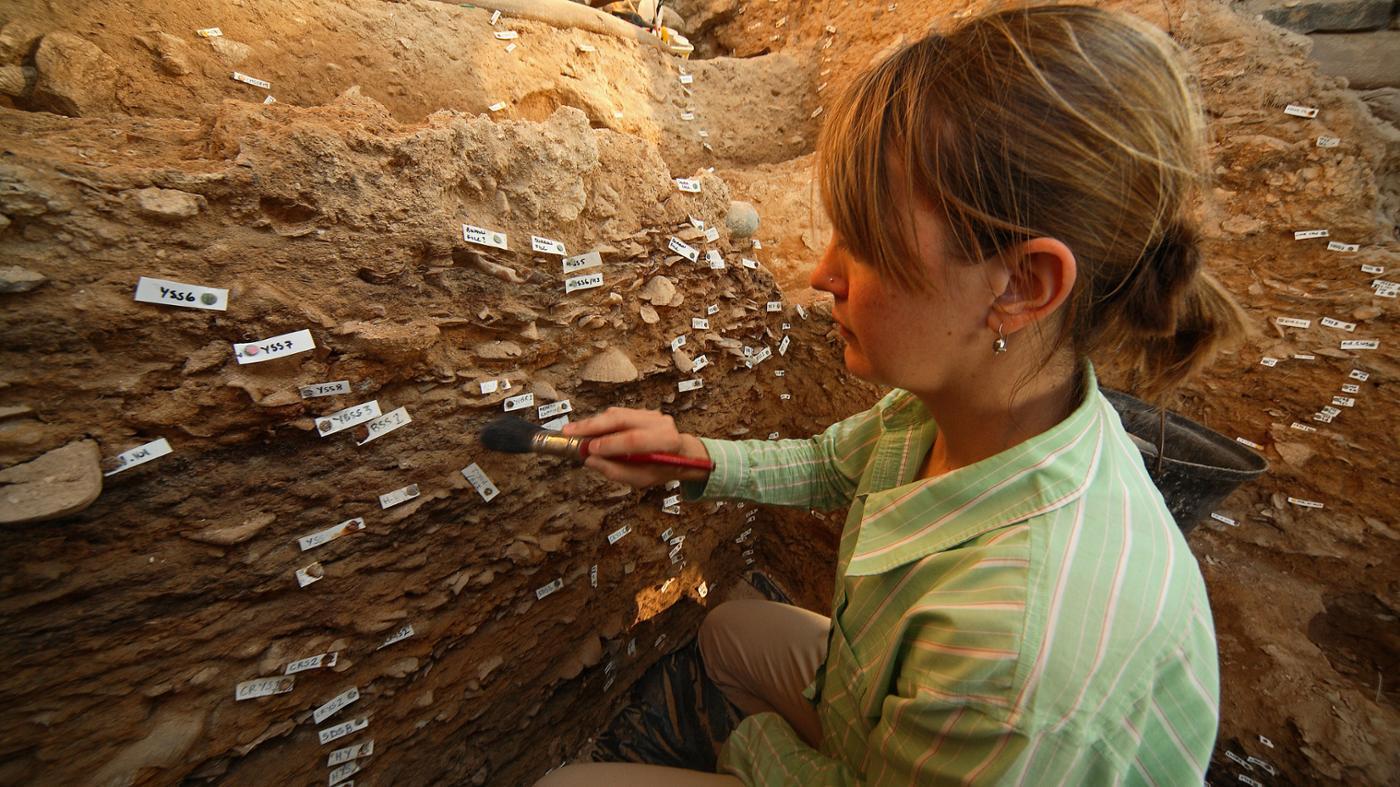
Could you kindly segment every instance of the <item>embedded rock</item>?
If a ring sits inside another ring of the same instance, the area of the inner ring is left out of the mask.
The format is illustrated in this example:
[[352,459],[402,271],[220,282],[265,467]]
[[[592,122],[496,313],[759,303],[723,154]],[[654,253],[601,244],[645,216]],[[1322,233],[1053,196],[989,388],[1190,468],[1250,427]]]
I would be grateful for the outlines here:
[[36,82],[31,99],[34,108],[75,117],[106,113],[116,109],[114,87],[118,72],[116,62],[95,45],[80,37],[57,30],[44,36],[35,54]]
[[49,451],[35,460],[0,471],[0,524],[17,524],[50,520],[82,511],[97,499],[102,490],[102,472],[100,466],[100,452],[96,441],[83,440]]

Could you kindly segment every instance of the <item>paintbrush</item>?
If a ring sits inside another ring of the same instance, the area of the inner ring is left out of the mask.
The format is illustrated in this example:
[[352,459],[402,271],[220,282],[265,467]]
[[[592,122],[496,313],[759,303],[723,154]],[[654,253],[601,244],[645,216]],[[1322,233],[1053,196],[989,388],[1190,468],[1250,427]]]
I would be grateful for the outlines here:
[[[574,436],[565,436],[530,423],[516,416],[501,416],[486,425],[480,433],[481,442],[487,449],[510,453],[538,453],[573,458],[582,463],[589,455],[590,438]],[[604,457],[608,460],[633,464],[657,464],[696,469],[713,470],[714,462],[666,453],[639,453]]]

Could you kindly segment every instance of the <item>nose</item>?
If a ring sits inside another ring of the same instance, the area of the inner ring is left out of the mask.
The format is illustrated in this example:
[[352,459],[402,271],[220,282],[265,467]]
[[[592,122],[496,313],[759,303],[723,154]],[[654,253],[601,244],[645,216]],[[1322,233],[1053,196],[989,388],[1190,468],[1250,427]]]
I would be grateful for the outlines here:
[[834,238],[828,245],[823,255],[811,273],[809,283],[812,288],[816,290],[831,293],[838,301],[846,298],[847,284],[845,274],[845,261],[837,243]]

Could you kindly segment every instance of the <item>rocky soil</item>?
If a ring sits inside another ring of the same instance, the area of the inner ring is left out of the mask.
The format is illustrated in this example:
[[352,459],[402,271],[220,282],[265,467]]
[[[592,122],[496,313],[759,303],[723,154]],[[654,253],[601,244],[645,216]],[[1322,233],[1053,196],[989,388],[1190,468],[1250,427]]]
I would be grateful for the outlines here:
[[[236,0],[221,6],[132,0],[117,4],[27,3],[0,11],[0,496],[0,655],[0,784],[325,784],[330,752],[374,740],[357,782],[523,784],[585,747],[648,664],[692,635],[703,611],[747,567],[737,535],[752,527],[758,564],[810,607],[826,608],[839,515],[694,504],[664,512],[668,489],[637,494],[551,461],[486,453],[474,436],[513,396],[534,394],[523,416],[564,399],[580,415],[612,405],[661,407],[697,433],[758,439],[809,434],[879,394],[844,375],[827,310],[804,281],[826,238],[807,170],[823,102],[848,74],[897,44],[977,11],[975,2],[822,3],[703,0],[676,4],[699,51],[686,63],[638,42],[442,3]],[[1400,134],[1308,61],[1306,39],[1206,2],[1119,3],[1171,31],[1197,59],[1213,126],[1216,185],[1202,206],[1211,267],[1244,302],[1256,334],[1185,391],[1178,410],[1226,434],[1261,445],[1272,471],[1233,496],[1190,539],[1208,578],[1221,644],[1224,707],[1216,781],[1386,783],[1400,773],[1395,499],[1396,299],[1377,296],[1370,280],[1395,280]],[[141,276],[228,290],[226,311],[137,302],[132,295]],[[360,445],[362,426],[319,437],[324,416],[372,400],[413,420]],[[567,292],[559,256],[529,251],[532,234],[600,255],[603,286]],[[315,349],[241,365],[233,345],[309,329]],[[295,673],[290,692],[238,700],[235,687],[326,652],[336,663]],[[725,222],[733,198],[758,207],[761,248]],[[118,455],[161,438],[172,452],[109,476]],[[365,527],[303,552],[297,540],[358,516]],[[670,239],[722,255],[723,270],[674,254]],[[507,250],[465,240],[463,224],[506,234]],[[369,726],[323,746],[317,732],[362,718]],[[343,379],[349,392],[303,399],[302,387]],[[360,698],[327,718],[314,711],[352,687]],[[1312,417],[1337,395],[1355,400],[1327,424]],[[418,496],[384,509],[379,496],[414,484]],[[483,496],[460,471],[475,463],[491,481]],[[1293,231],[1326,228],[1331,238],[1293,241]],[[1312,120],[1284,114],[1289,103],[1318,108]],[[1379,350],[1343,350],[1341,341],[1369,339]],[[698,179],[699,194],[679,191],[672,178]],[[750,369],[745,351],[774,354]]]

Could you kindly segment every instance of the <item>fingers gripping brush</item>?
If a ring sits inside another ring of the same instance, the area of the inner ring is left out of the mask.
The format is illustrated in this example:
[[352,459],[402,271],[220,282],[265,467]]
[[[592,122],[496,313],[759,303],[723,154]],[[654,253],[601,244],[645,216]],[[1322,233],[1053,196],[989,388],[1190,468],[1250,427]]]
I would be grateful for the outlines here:
[[[487,449],[509,453],[537,453],[571,458],[581,462],[589,456],[590,438],[563,435],[540,427],[515,416],[502,416],[487,424],[480,433],[481,442]],[[711,461],[664,453],[638,453],[605,457],[609,460],[633,464],[657,464],[706,470],[712,470],[714,466]]]

